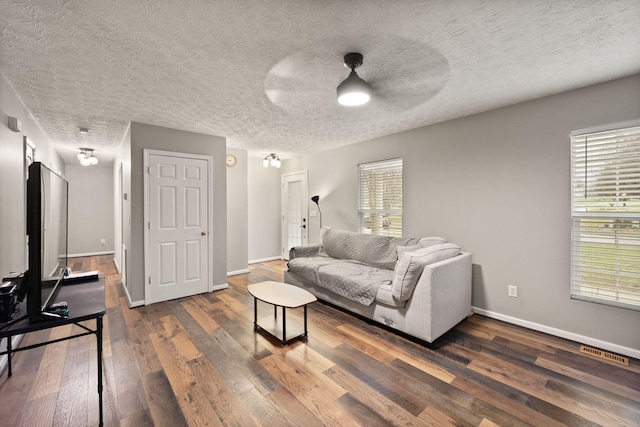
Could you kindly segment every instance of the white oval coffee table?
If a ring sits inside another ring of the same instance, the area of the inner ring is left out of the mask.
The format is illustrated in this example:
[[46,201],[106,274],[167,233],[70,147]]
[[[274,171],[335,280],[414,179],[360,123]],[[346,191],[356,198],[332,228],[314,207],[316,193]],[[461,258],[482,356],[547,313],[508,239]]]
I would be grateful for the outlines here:
[[[318,300],[315,296],[309,292],[296,286],[284,283],[272,281],[267,281],[247,286],[248,291],[254,298],[254,331],[261,329],[282,341],[282,346],[286,346],[288,342],[299,337],[302,341],[308,340],[307,323],[307,305]],[[304,307],[304,323],[302,333],[294,336],[287,339],[286,308],[299,308]],[[261,320],[261,325],[258,324],[257,313],[258,300],[274,306],[274,314],[273,318],[269,317]],[[277,320],[277,308],[282,306],[282,328]],[[282,338],[278,337],[281,333]]]

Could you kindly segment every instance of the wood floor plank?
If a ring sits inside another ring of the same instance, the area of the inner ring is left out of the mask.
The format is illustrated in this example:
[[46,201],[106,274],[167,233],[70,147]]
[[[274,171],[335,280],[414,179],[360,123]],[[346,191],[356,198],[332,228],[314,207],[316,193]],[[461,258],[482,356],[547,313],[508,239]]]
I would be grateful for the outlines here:
[[[53,425],[68,426],[77,426],[88,425],[88,402],[89,394],[88,385],[89,381],[88,376],[88,371],[83,374],[67,377],[62,386],[58,395]],[[91,398],[97,398],[97,392],[91,396]]]
[[169,336],[156,333],[150,335],[152,342],[158,353],[159,357],[172,389],[177,399],[183,414],[189,425],[218,426],[223,426],[198,383],[197,379],[187,364],[173,344]]
[[154,426],[159,427],[179,427],[188,425],[186,420],[181,410],[176,397],[166,376],[164,371],[154,371],[144,375],[143,380],[145,392],[148,396],[149,408],[150,415]]
[[[351,336],[366,344],[368,348],[364,347],[360,347],[351,343],[350,344],[364,353],[375,358],[380,362],[390,364],[394,359],[399,359],[445,382],[449,383],[455,379],[455,376],[434,364],[426,360],[418,358],[408,353],[397,347],[391,346],[386,346],[384,340],[362,333],[359,329],[351,325],[346,324],[339,327],[340,330],[344,331]],[[389,359],[381,359],[371,355],[376,353],[371,349],[384,349],[383,352],[389,355]]]
[[272,392],[267,396],[287,419],[287,425],[311,427],[322,427],[324,424],[308,409],[288,390],[282,387]]
[[182,302],[183,307],[184,307],[192,318],[197,321],[200,326],[204,329],[206,333],[210,334],[220,329],[220,327],[207,313],[201,306],[197,304],[195,300],[188,300]]
[[192,360],[202,356],[201,352],[189,335],[184,329],[178,320],[172,315],[170,316],[163,316],[161,320],[165,328],[166,332],[173,342],[177,350],[178,350],[185,360]]
[[52,393],[31,400],[27,402],[22,412],[19,427],[23,427],[46,426],[53,425],[53,418],[55,413],[58,397],[57,393]]
[[630,388],[618,383],[614,380],[604,379],[600,377],[566,365],[548,359],[544,357],[541,357],[536,360],[536,365],[540,366],[566,376],[580,380],[587,384],[591,384],[598,388],[609,391],[618,395],[618,396],[634,400],[635,402],[640,403],[640,391]]
[[303,372],[285,362],[274,355],[263,359],[259,362],[293,395],[322,422],[326,425],[346,425],[345,421],[350,418],[343,415],[341,418],[339,415],[344,413],[340,407],[335,404],[335,400],[345,393],[344,389],[324,376],[318,376],[308,372]]
[[222,377],[210,363],[206,358],[202,357],[188,362],[189,366],[201,385],[204,393],[213,408],[219,416],[221,421],[224,425],[253,426],[255,424],[250,414],[235,396]]
[[[39,398],[59,391],[66,359],[66,351],[69,345],[69,341],[62,341],[47,346],[38,370],[35,383],[27,400],[34,400]],[[66,325],[51,329],[49,339],[52,340],[69,336],[71,329],[71,325]]]
[[418,417],[408,411],[402,406],[388,399],[385,393],[370,386],[341,367],[337,366],[325,371],[327,376],[346,390],[352,396],[364,405],[377,413],[382,417],[390,424],[408,426],[418,426],[437,425],[435,419],[430,419],[427,414],[425,419]]

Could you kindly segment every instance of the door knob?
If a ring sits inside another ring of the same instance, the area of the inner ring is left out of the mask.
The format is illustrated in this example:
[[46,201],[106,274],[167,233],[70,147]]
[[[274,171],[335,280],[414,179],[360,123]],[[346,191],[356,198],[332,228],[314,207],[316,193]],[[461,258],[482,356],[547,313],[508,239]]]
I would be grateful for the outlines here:
[[202,236],[206,236],[207,234],[207,232],[206,231],[202,231],[201,234]]
[[306,224],[302,225],[301,224],[300,228],[306,228]]

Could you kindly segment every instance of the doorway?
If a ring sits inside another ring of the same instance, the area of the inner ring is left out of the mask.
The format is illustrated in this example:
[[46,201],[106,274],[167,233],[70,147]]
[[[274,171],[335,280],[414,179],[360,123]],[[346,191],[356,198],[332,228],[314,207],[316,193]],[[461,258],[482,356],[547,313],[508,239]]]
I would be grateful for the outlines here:
[[175,299],[208,291],[211,278],[209,255],[212,251],[212,237],[209,233],[212,223],[210,203],[212,186],[211,177],[212,158],[208,156],[152,150],[144,150],[145,164],[145,275],[146,281],[145,304]]
[[289,260],[289,251],[291,247],[309,244],[308,243],[308,171],[282,174],[282,193],[281,197],[282,203],[282,260]]

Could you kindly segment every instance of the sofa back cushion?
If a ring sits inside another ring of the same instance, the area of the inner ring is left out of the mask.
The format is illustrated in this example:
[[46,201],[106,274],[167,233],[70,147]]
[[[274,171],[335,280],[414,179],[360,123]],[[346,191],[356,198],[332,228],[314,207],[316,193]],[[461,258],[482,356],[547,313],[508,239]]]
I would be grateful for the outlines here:
[[329,256],[338,259],[356,260],[366,264],[380,268],[393,269],[397,261],[397,246],[406,246],[418,244],[419,239],[415,238],[400,238],[363,234],[348,231],[328,228],[323,230],[321,246],[324,252]]
[[396,298],[402,301],[406,301],[411,297],[420,276],[425,266],[436,262],[450,258],[459,254],[461,250],[460,246],[450,243],[443,243],[430,246],[411,252],[405,252],[398,260],[394,272],[394,278],[392,284],[392,295]]

